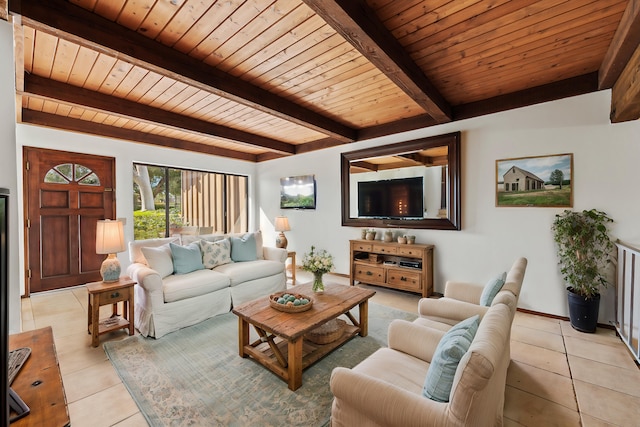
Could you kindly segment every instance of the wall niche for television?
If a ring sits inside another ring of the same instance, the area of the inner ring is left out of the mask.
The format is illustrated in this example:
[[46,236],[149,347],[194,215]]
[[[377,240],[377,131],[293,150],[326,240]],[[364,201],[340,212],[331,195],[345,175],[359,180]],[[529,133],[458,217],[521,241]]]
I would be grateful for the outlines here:
[[461,187],[460,132],[448,134],[343,153],[341,155],[342,199],[342,226],[389,228],[461,230]]

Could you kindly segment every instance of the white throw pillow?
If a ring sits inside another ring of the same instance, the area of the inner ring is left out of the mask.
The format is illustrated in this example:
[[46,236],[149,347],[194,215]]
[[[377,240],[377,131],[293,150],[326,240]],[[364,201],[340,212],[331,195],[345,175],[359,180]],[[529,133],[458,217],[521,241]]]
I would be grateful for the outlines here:
[[148,266],[159,273],[162,278],[172,274],[174,269],[170,246],[168,243],[157,247],[142,247],[141,250],[146,260]]
[[202,260],[205,267],[209,269],[232,262],[230,254],[231,252],[231,245],[229,239],[224,239],[213,242],[202,240],[199,241],[202,254]]

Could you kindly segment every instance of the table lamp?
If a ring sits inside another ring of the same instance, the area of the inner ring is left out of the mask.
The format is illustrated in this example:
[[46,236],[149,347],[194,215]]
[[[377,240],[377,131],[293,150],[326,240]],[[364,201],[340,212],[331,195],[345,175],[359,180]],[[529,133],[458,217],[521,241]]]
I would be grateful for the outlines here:
[[275,218],[275,231],[280,232],[276,239],[276,247],[286,249],[288,242],[286,237],[283,231],[290,231],[291,229],[287,217],[283,216],[279,216]]
[[96,239],[96,254],[108,254],[108,256],[103,262],[101,266],[100,273],[104,282],[114,282],[119,280],[121,269],[120,263],[115,254],[125,250],[125,246],[123,228],[122,222],[118,220],[106,220],[97,220]]

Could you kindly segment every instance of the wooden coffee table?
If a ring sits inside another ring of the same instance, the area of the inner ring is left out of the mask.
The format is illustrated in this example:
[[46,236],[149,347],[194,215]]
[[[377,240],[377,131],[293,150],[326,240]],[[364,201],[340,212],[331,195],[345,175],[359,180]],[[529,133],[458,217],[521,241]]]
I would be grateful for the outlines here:
[[[323,294],[314,294],[311,284],[294,286],[290,291],[311,297],[313,301],[312,309],[298,313],[287,313],[271,308],[267,296],[238,306],[232,310],[239,318],[239,356],[244,357],[251,357],[283,379],[291,390],[297,390],[302,384],[302,371],[358,334],[363,337],[368,334],[368,301],[376,292],[356,287],[333,284],[326,286]],[[327,344],[316,344],[304,339],[304,334],[343,314],[348,317],[352,325],[347,324],[341,337]],[[251,344],[249,325],[253,325],[260,338]],[[348,311],[359,305],[359,320]]]

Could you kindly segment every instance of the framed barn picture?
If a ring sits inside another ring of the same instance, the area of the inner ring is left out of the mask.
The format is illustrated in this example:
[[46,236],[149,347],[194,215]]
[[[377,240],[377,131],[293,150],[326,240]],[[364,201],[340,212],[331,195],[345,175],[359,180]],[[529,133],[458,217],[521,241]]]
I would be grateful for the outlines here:
[[496,160],[496,207],[556,207],[567,208],[573,206],[573,154],[559,154],[553,155]]

